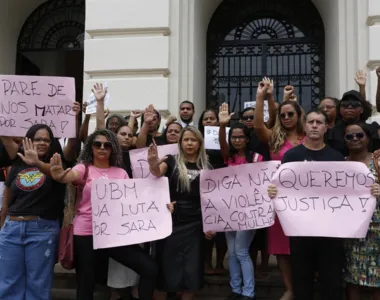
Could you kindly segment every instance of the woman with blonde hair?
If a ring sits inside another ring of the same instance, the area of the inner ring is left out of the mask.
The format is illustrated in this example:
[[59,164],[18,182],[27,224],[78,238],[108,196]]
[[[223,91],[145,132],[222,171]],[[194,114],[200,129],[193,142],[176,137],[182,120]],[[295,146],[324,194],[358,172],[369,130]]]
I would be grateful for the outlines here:
[[[204,264],[203,238],[200,191],[200,170],[209,169],[209,164],[204,146],[204,141],[201,133],[196,128],[189,126],[182,130],[179,139],[179,155],[169,156],[159,159],[155,143],[151,144],[148,151],[148,160],[151,174],[157,177],[168,176],[171,202],[175,203],[173,217],[173,231],[170,236],[157,242],[156,257],[159,268],[157,287],[159,291],[156,296],[156,300],[166,299],[168,292],[181,292],[181,300],[192,300],[196,291],[203,288]],[[211,233],[205,235],[211,237]]]
[[[268,97],[273,97],[273,81],[267,79],[259,83],[257,92],[254,125],[257,135],[262,142],[269,144],[271,160],[281,160],[285,153],[290,149],[303,143],[305,135],[302,114],[302,109],[296,101],[286,100],[280,104],[277,113],[277,119],[273,129],[268,129],[264,122],[264,98]],[[277,217],[274,225],[268,228],[268,253],[276,255],[279,267],[281,272],[285,287],[285,292],[281,300],[289,300],[293,298],[290,259],[290,250],[289,239],[285,235]],[[287,86],[285,89],[285,94],[290,99],[295,99],[293,87]]]

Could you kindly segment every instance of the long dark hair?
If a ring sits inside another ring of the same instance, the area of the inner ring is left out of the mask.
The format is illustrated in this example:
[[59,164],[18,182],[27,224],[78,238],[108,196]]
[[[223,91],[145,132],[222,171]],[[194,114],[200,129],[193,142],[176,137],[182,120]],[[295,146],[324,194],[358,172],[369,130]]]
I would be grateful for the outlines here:
[[[62,148],[59,142],[55,137],[54,139],[54,135],[51,129],[48,125],[42,124],[36,124],[29,128],[27,132],[25,137],[30,139],[33,140],[37,132],[38,131],[42,129],[46,130],[48,132],[49,136],[51,142],[48,148],[48,150],[45,156],[39,159],[42,159],[40,160],[46,163],[50,161],[50,159],[54,154],[55,153],[59,153],[62,157],[63,153]],[[24,150],[22,146],[20,146],[19,151],[23,154],[24,154]]]
[[245,137],[246,137],[248,141],[247,146],[245,150],[245,156],[246,160],[249,164],[253,162],[253,154],[250,150],[248,146],[251,140],[250,130],[244,124],[240,123],[236,123],[230,127],[229,136],[228,134],[229,150],[229,157],[233,160],[231,161],[235,162],[235,155],[239,153],[237,151],[232,145],[231,138],[233,130],[238,129],[242,129]]
[[118,167],[122,167],[122,150],[118,142],[115,134],[111,131],[106,129],[97,130],[90,135],[87,139],[82,150],[78,159],[78,162],[87,165],[93,165],[93,156],[92,145],[96,137],[100,135],[104,136],[112,145],[112,150],[109,161],[110,166]]
[[216,111],[216,110],[211,109],[207,109],[203,111],[199,119],[198,124],[198,128],[202,135],[204,136],[204,131],[203,120],[205,113],[210,112],[214,113],[218,122],[219,122],[219,117],[217,112]]

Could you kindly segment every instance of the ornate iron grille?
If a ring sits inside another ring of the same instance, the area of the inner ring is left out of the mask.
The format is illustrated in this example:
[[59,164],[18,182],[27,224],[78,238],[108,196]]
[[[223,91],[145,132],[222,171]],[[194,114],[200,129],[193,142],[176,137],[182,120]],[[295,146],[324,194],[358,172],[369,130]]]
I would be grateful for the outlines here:
[[[264,76],[271,77],[275,83],[275,99],[281,102],[283,97],[283,87],[289,84],[294,86],[299,102],[306,111],[317,105],[324,94],[324,57],[323,28],[313,28],[314,32],[304,31],[287,21],[285,17],[280,18],[281,8],[277,2],[273,7],[266,5],[263,10],[264,17],[258,17],[261,11],[256,9],[252,21],[246,21],[248,18],[240,13],[238,18],[243,19],[238,26],[227,30],[228,26],[217,32],[217,26],[210,23],[208,35],[207,96],[207,106],[216,108],[223,102],[229,103],[232,112],[240,112],[244,106],[244,102],[255,101],[257,86]],[[270,17],[271,8],[275,17]],[[232,4],[236,1],[230,0],[226,2]],[[243,5],[239,6],[244,9]]]
[[33,12],[24,25],[19,36],[18,43],[18,52],[41,50],[73,50],[84,49],[85,15],[85,0],[49,0],[41,5]]

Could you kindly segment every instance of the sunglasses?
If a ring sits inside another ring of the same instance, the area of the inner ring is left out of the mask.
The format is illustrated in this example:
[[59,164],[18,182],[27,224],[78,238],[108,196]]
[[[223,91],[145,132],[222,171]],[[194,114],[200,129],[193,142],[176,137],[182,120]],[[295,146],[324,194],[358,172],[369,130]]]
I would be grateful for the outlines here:
[[102,145],[105,150],[112,150],[112,143],[110,142],[103,142],[105,143],[98,141],[94,141],[92,144],[94,148],[99,149],[103,148],[102,147]]
[[340,106],[343,108],[347,108],[351,107],[354,108],[358,108],[362,106],[361,102],[353,100],[351,100],[347,101],[341,102]]
[[365,137],[365,133],[364,132],[361,132],[357,133],[350,133],[345,135],[344,138],[347,141],[351,141],[355,139],[353,138],[355,138],[359,140],[363,139]]
[[287,119],[285,118],[291,119],[295,116],[295,112],[289,112],[287,113],[281,113],[280,116],[281,119]]
[[254,115],[249,115],[251,116],[243,116],[242,119],[243,121],[254,120]]

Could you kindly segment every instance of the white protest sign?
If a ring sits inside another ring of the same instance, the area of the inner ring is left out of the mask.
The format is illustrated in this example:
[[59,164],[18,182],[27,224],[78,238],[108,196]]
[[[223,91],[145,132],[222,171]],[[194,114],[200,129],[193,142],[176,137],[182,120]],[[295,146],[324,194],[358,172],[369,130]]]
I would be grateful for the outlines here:
[[267,162],[252,163],[213,170],[201,170],[200,184],[201,202],[204,232],[210,231],[223,232],[230,231],[247,230],[268,227],[274,224],[275,215],[273,202],[267,194],[267,188],[280,163],[279,161],[271,161]]
[[[87,101],[86,114],[92,114],[96,113],[96,108],[97,104],[96,99],[93,93],[91,93],[88,100]],[[109,105],[111,96],[108,90],[108,84],[106,81],[103,86],[107,91],[104,102],[105,109]]]
[[350,238],[362,238],[366,236],[376,203],[376,199],[370,193],[371,187],[375,182],[372,174],[365,164],[358,162],[290,162],[282,165],[272,179],[272,183],[276,185],[278,190],[277,197],[274,201],[277,214],[285,234],[289,236],[308,236]]
[[168,236],[172,233],[172,217],[167,205],[170,201],[168,177],[151,179],[96,179],[92,181],[91,192],[92,215],[93,229],[93,243],[94,249],[116,247],[143,243],[156,240],[162,239]]
[[[269,119],[269,112],[268,101],[266,100],[264,100],[264,122],[267,122]],[[244,102],[244,109],[250,107],[251,107],[255,108],[256,106],[256,101],[253,101],[249,102]]]
[[72,106],[75,99],[75,83],[74,78],[62,77],[26,76],[4,75],[0,75],[0,127],[1,135],[24,137],[29,128],[36,124],[44,124],[49,126],[56,138],[65,137],[70,138],[76,136],[75,125],[75,112],[72,111]]
[[[219,128],[221,127],[215,126],[206,126],[205,125],[204,130],[205,149],[214,150],[220,150],[219,137]],[[228,138],[230,127],[226,127],[226,141],[228,144]]]
[[[134,178],[156,178],[149,172],[149,166],[147,156],[148,158],[148,148],[140,148],[142,149],[137,149],[129,151],[131,166]],[[168,155],[174,155],[178,154],[179,149],[178,148],[178,144],[167,144],[169,145],[157,146],[158,154],[159,158],[162,158]]]

